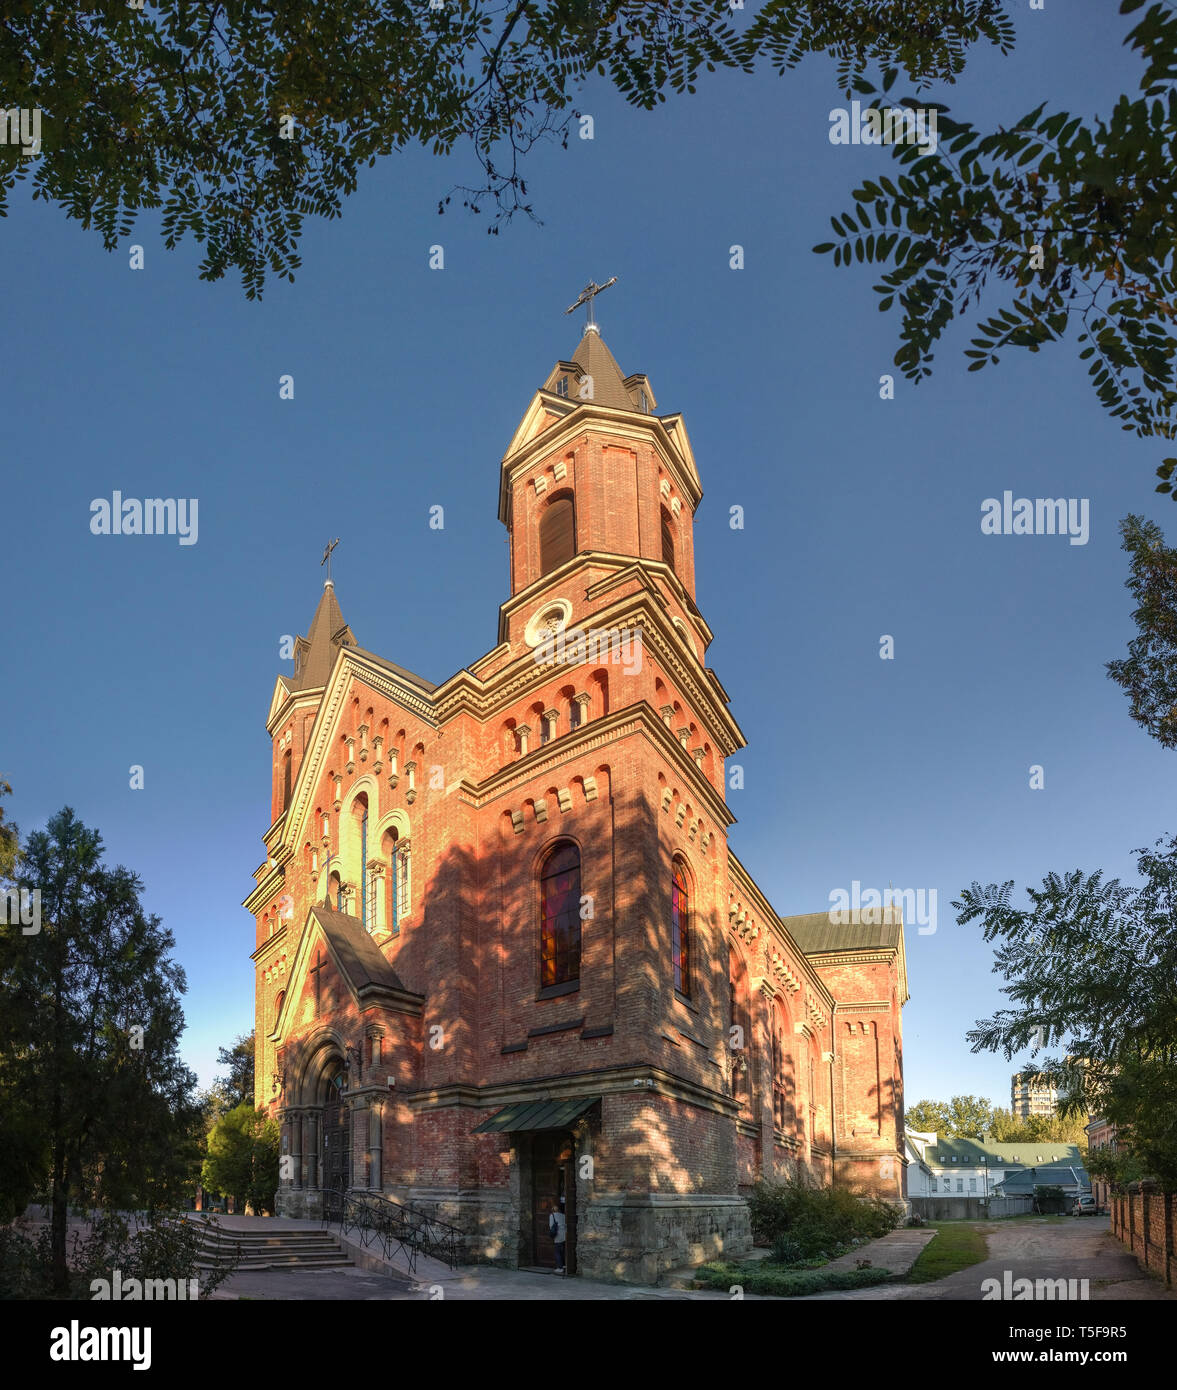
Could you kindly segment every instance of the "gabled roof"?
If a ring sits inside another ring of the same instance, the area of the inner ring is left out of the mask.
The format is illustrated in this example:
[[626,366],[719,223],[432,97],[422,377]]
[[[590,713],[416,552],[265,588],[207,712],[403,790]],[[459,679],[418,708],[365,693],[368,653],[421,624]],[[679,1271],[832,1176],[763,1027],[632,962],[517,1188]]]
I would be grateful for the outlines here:
[[373,652],[354,645],[351,647],[355,653],[368,659],[412,684],[416,685],[426,692],[433,692],[438,688],[435,684],[407,669]]
[[830,911],[780,918],[801,951],[806,954],[899,947],[903,931],[901,915],[894,908],[874,909],[886,919],[880,923],[851,922],[836,924],[831,919],[839,914]]
[[355,638],[344,620],[335,594],[333,583],[329,578],[325,583],[323,592],[306,638],[299,637],[295,645],[296,671],[289,684],[292,690],[316,689],[325,685],[332,671],[339,648],[344,645],[355,646]]
[[407,992],[398,975],[357,918],[325,906],[313,906],[309,915],[320,925],[340,968],[357,997],[372,987]]
[[1072,1165],[1047,1165],[1020,1169],[1006,1176],[998,1186],[1006,1193],[1031,1192],[1038,1186],[1074,1186],[1085,1190],[1090,1188],[1090,1180],[1085,1170],[1079,1162]]

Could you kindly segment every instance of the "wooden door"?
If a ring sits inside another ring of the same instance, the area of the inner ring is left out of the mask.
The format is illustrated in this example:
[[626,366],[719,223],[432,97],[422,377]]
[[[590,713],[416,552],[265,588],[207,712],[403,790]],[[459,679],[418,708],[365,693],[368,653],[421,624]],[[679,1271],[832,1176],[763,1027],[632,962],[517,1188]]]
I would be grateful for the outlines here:
[[566,1219],[565,1268],[570,1275],[575,1272],[575,1190],[572,1136],[566,1133],[542,1131],[536,1134],[532,1142],[532,1264],[555,1271],[556,1265],[555,1244],[548,1230],[548,1218],[554,1206],[563,1211]]

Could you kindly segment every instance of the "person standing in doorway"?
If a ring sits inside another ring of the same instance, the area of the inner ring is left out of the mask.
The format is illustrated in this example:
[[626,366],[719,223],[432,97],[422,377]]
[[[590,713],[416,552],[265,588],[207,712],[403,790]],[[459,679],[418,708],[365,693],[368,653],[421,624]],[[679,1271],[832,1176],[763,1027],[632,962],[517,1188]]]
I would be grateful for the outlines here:
[[564,1205],[564,1198],[560,1197],[558,1204],[553,1204],[549,1217],[548,1228],[555,1245],[556,1263],[556,1274],[565,1274],[566,1217],[563,1209]]

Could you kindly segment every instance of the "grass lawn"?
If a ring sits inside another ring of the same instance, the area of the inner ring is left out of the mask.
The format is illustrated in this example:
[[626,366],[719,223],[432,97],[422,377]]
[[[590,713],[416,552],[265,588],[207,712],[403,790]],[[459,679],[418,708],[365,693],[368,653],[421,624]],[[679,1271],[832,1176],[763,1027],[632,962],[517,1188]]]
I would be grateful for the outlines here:
[[987,1257],[987,1246],[983,1235],[975,1224],[964,1222],[932,1222],[938,1234],[923,1249],[905,1282],[914,1283],[932,1282],[974,1264],[984,1261]]

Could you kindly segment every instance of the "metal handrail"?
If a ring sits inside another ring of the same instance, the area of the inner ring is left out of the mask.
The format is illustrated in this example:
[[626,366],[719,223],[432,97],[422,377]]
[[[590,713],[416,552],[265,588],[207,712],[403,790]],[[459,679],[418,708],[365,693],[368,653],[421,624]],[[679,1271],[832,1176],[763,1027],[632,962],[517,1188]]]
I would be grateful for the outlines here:
[[404,1257],[410,1273],[415,1273],[417,1255],[422,1254],[441,1260],[451,1268],[462,1262],[464,1232],[427,1212],[397,1201],[382,1194],[362,1189],[318,1188],[310,1190],[322,1193],[322,1224],[324,1229],[338,1222],[341,1236],[356,1232],[361,1248],[367,1248],[379,1240],[386,1261],[399,1251]]

